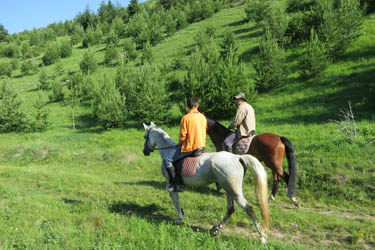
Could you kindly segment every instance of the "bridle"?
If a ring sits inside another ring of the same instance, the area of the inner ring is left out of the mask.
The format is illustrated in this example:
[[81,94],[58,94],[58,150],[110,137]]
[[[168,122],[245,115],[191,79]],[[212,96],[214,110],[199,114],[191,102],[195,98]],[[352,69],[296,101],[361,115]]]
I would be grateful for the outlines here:
[[150,129],[147,131],[145,145],[145,149],[150,152],[153,152],[155,150],[160,150],[174,148],[179,146],[177,145],[171,146],[159,148],[156,147],[152,148],[149,147],[149,139],[150,141],[149,137],[150,137],[149,135],[152,129]]

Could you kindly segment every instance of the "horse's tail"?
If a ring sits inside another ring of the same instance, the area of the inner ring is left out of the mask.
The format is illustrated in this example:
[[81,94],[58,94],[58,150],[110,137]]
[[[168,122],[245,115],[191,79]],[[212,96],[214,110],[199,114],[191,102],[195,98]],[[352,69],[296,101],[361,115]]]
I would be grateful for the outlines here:
[[285,147],[286,155],[288,162],[289,172],[290,178],[289,176],[288,187],[288,197],[292,199],[294,196],[296,191],[297,175],[297,166],[296,159],[294,153],[294,148],[292,143],[285,137],[280,137],[280,138],[283,143]]
[[260,206],[263,224],[263,229],[267,230],[269,227],[269,208],[267,196],[268,194],[267,186],[268,188],[267,179],[267,174],[262,164],[254,157],[250,155],[243,155],[240,157],[240,161],[243,167],[247,169],[251,169],[252,172],[255,180],[256,185],[255,186],[257,195]]

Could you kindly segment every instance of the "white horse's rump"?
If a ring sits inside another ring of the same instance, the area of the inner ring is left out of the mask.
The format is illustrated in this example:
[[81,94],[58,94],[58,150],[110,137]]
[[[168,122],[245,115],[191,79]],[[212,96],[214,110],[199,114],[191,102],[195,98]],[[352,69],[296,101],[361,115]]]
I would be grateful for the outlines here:
[[[223,151],[216,153],[207,153],[202,156],[199,162],[196,174],[194,176],[182,177],[183,183],[189,186],[196,186],[207,185],[213,183],[218,183],[226,191],[227,201],[227,211],[222,221],[211,229],[211,232],[215,234],[223,227],[234,211],[234,200],[250,216],[256,228],[260,235],[262,243],[266,241],[266,231],[269,227],[269,211],[267,195],[267,175],[261,163],[254,157],[250,155],[236,155]],[[168,134],[160,128],[156,128],[155,124],[151,123],[150,127],[144,124],[146,132],[144,137],[145,141],[143,152],[148,155],[156,149],[158,149],[162,158],[166,156],[168,152],[176,143],[172,141]],[[260,225],[253,209],[248,203],[244,197],[242,191],[242,186],[245,169],[249,169],[253,174],[255,181],[255,185],[262,217],[263,225]],[[180,206],[178,193],[172,192],[170,194],[178,214],[177,223],[182,223],[184,215]],[[169,183],[169,176],[162,166],[162,173]]]

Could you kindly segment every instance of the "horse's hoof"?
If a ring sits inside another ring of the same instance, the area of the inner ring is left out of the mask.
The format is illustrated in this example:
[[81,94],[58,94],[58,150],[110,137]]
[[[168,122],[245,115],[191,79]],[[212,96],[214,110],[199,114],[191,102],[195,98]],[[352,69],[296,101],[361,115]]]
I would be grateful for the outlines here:
[[182,225],[183,223],[183,219],[177,219],[176,222],[177,225]]
[[274,200],[275,200],[274,196],[271,194],[268,199],[269,202],[273,201]]
[[217,235],[221,228],[220,226],[214,226],[214,228],[213,226],[211,230],[210,230],[212,235],[215,236]]
[[300,201],[299,201],[294,197],[292,197],[291,200],[298,209],[300,206]]

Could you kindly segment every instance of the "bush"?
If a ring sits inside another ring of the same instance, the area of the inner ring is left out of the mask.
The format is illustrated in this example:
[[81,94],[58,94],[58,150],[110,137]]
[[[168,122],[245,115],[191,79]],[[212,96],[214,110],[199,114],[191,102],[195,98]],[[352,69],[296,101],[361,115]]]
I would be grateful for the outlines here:
[[87,29],[83,36],[82,46],[83,48],[87,48],[93,45],[100,43],[102,35],[103,35],[102,31],[99,29],[94,30],[94,29],[90,27],[90,28]]
[[116,79],[116,83],[122,96],[124,96],[126,101],[125,109],[131,118],[136,120],[145,122],[148,121],[154,121],[159,122],[166,121],[170,118],[166,116],[171,104],[168,98],[168,94],[164,78],[157,67],[148,64],[144,66],[136,68],[129,68],[126,64],[122,64],[117,71]]
[[38,89],[42,90],[46,90],[50,88],[52,84],[51,78],[47,73],[45,69],[42,69],[42,70],[39,75],[39,80]]
[[350,43],[360,35],[361,29],[363,22],[362,18],[363,14],[363,11],[360,7],[359,1],[355,0],[338,0],[338,7],[336,10],[331,4],[327,4],[324,0],[319,0],[318,8],[323,9],[322,16],[323,23],[320,27],[320,35],[325,43],[329,57],[333,60],[339,59],[345,52]]
[[47,102],[42,92],[39,92],[37,97],[33,104],[33,108],[34,107],[36,111],[35,115],[35,119],[33,123],[31,125],[31,130],[36,131],[44,131],[48,128],[49,124],[48,120],[49,110],[46,108]]
[[360,3],[361,1],[361,5],[364,9],[365,7],[366,14],[369,14],[374,12],[375,10],[375,1],[371,0],[361,0]]
[[310,11],[303,11],[305,12],[299,11],[300,12],[292,13],[290,16],[290,20],[288,24],[288,27],[286,31],[286,36],[288,36],[291,43],[298,44],[309,40],[310,36],[310,32],[312,28],[313,29],[318,30],[322,20],[321,19],[319,14],[318,12],[313,10],[308,10]]
[[34,68],[34,66],[31,60],[24,60],[21,65],[21,73],[24,75],[28,75]]
[[0,62],[0,77],[4,76],[11,77],[12,71],[12,65],[8,63],[4,62]]
[[287,3],[287,7],[286,9],[287,13],[302,12],[304,12],[310,10],[310,8],[314,6],[315,2],[315,0],[288,0]]
[[94,54],[89,51],[87,51],[84,55],[79,65],[81,70],[84,74],[89,74],[95,71],[97,67],[97,62],[94,56]]
[[61,41],[59,45],[59,54],[61,58],[67,58],[71,56],[73,51],[72,41],[69,39],[65,39]]
[[107,45],[105,52],[105,58],[104,60],[105,64],[110,65],[112,65],[118,61],[119,57],[119,51],[114,44],[111,43]]
[[153,60],[153,56],[152,49],[150,43],[147,42],[143,47],[141,53],[141,63],[142,65],[147,64],[145,63],[151,64]]
[[288,23],[289,19],[283,8],[282,8],[278,5],[272,5],[268,10],[268,14],[264,16],[263,22],[262,20],[261,23],[264,28],[264,30],[269,30],[272,36],[277,40],[279,44],[284,45],[288,42],[288,40],[286,36],[285,38],[286,31],[288,27]]
[[24,130],[28,128],[28,123],[25,112],[21,108],[22,102],[17,93],[10,85],[8,82],[4,82],[1,86],[0,97],[0,130],[7,131],[7,132]]
[[259,24],[262,20],[266,18],[267,15],[269,15],[270,1],[266,0],[265,1],[261,0],[248,0],[245,8],[245,12],[246,18],[245,16],[245,21],[249,22],[250,21],[254,21]]
[[135,42],[131,39],[125,41],[123,47],[124,45],[124,56],[126,60],[127,61],[131,61],[136,59],[138,54],[137,49],[136,51],[136,46]]
[[264,92],[272,89],[282,85],[286,83],[288,75],[287,69],[285,63],[285,51],[279,47],[276,39],[271,35],[270,31],[266,30],[265,34],[262,37],[260,45],[260,53],[259,57],[254,60],[253,64],[257,74],[256,80],[256,86],[259,91]]
[[59,46],[55,43],[49,43],[47,46],[47,47],[44,52],[44,54],[42,58],[43,63],[47,66],[53,64],[57,62],[60,56],[59,51]]
[[2,49],[2,55],[10,58],[14,58],[19,57],[20,53],[19,49],[17,44],[13,43],[12,43],[5,45]]
[[224,32],[223,39],[220,45],[221,49],[220,53],[222,58],[226,58],[232,50],[234,52],[231,52],[237,54],[238,47],[235,42],[234,36],[233,32],[227,30]]
[[111,79],[107,78],[109,77],[105,75],[99,81],[96,85],[94,92],[93,101],[93,114],[98,120],[104,128],[111,128],[120,127],[124,125],[126,120],[125,98],[122,96],[116,86],[115,82]]
[[304,47],[304,54],[299,64],[301,72],[301,74],[304,78],[309,79],[314,77],[320,74],[324,71],[328,64],[328,60],[324,44],[320,40],[312,28],[311,32],[311,36],[310,40]]
[[50,102],[56,102],[64,100],[64,97],[63,86],[61,82],[55,79],[56,80],[52,81],[52,91],[49,97]]

